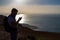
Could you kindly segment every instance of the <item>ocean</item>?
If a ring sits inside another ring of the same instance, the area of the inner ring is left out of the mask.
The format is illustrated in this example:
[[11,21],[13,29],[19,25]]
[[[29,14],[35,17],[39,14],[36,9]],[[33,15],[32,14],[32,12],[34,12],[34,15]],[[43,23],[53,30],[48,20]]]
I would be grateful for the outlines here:
[[31,15],[26,15],[25,20],[25,22],[24,23],[38,27],[39,31],[43,31],[54,32],[60,32],[60,14],[33,14]]

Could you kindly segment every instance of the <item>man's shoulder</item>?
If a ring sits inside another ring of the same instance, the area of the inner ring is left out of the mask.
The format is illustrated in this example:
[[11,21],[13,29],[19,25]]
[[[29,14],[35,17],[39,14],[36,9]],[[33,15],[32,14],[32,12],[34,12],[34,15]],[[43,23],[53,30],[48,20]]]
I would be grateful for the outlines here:
[[10,21],[15,21],[13,17],[10,15],[8,17],[8,21],[9,21],[12,22]]
[[12,17],[10,14],[8,17]]
[[10,16],[9,14],[8,19],[10,19],[11,21],[12,18],[11,14]]
[[9,14],[8,18],[12,18],[11,14],[10,16]]

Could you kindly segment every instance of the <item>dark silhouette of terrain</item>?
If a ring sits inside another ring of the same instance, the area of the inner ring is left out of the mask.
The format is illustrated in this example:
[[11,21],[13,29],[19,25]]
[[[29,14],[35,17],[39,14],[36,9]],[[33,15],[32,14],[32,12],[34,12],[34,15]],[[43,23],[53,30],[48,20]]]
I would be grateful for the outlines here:
[[[18,34],[18,40],[29,40],[27,39],[34,40],[60,40],[60,33],[48,32],[40,31],[36,31],[30,28],[29,29],[30,25],[32,27],[31,25],[28,24],[18,24],[18,31],[19,29]],[[0,15],[0,40],[10,40],[10,33],[6,32],[3,25],[3,21],[5,17],[6,16]],[[21,25],[24,27],[20,27],[20,25]],[[24,26],[22,25],[26,25],[27,26]],[[35,27],[34,25],[33,28],[34,27]]]

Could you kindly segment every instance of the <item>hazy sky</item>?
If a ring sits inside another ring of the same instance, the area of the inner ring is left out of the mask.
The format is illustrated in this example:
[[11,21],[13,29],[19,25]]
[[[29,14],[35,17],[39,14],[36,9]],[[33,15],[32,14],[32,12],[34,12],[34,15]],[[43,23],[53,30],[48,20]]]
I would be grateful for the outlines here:
[[23,13],[33,14],[33,13],[37,14],[35,13],[41,13],[39,14],[44,13],[48,13],[46,14],[53,13],[60,13],[60,0],[0,0],[0,13],[10,13],[10,10],[15,7],[16,8],[20,11],[19,12],[23,11]]

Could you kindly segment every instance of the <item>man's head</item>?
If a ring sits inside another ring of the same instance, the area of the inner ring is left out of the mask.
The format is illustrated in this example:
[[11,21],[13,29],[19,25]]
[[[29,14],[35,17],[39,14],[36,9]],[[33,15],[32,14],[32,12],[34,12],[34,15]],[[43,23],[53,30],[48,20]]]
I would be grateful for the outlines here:
[[17,14],[18,10],[15,8],[14,7],[11,11],[11,12],[13,15]]

